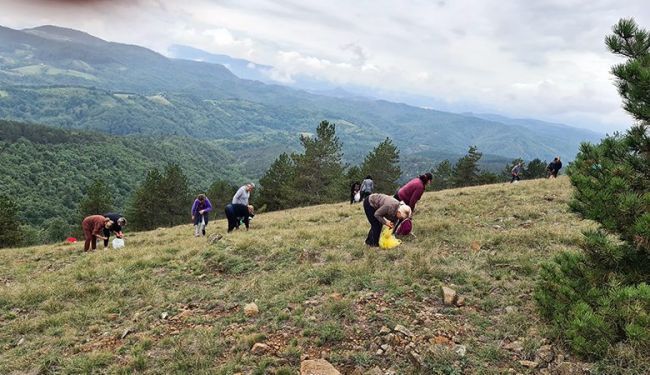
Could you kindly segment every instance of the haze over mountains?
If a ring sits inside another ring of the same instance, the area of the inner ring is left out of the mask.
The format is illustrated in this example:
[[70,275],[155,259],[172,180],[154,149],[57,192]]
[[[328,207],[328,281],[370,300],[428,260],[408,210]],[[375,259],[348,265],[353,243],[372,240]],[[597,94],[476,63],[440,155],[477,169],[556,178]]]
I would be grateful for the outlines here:
[[[221,64],[167,58],[143,47],[104,41],[79,31],[51,26],[43,26],[32,29],[18,30],[0,27],[0,118],[40,123],[58,127],[100,131],[112,134],[174,135],[213,141],[241,160],[241,149],[256,161],[247,165],[256,178],[279,152],[296,149],[298,133],[313,132],[318,122],[325,119],[337,124],[337,131],[344,145],[347,160],[354,162],[387,136],[392,138],[400,149],[403,159],[431,165],[444,158],[462,156],[470,145],[476,145],[484,154],[503,161],[517,157],[548,159],[556,155],[572,160],[581,141],[597,141],[601,135],[582,129],[557,126],[539,121],[524,121],[478,115],[456,114],[366,98],[326,96],[238,77]],[[249,62],[221,57],[235,73],[247,66]]]

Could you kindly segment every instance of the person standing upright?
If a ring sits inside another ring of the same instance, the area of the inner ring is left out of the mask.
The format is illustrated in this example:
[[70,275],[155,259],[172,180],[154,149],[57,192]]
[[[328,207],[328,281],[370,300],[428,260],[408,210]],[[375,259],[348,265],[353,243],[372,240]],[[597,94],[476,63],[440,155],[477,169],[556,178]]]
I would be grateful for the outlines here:
[[[360,195],[360,184],[358,181],[354,181],[353,183],[352,181],[350,188],[351,188],[350,195],[350,204],[352,204],[361,200]],[[357,194],[359,194],[359,197],[356,197]]]
[[251,192],[255,189],[255,185],[251,182],[239,188],[233,198],[231,203],[234,205],[240,204],[238,205],[248,206]]
[[562,163],[559,156],[558,156],[554,158],[554,160],[548,165],[547,170],[549,175],[548,178],[557,178],[559,171],[562,167]]
[[361,197],[362,200],[371,195],[374,189],[374,183],[371,176],[369,175],[365,177],[365,178],[362,182],[360,187]]
[[191,212],[195,230],[194,236],[197,237],[201,235],[205,236],[205,228],[207,225],[209,220],[209,216],[208,214],[212,209],[211,203],[205,194],[199,194],[195,200],[192,206]]
[[519,162],[512,168],[511,172],[512,178],[510,182],[511,183],[513,183],[515,180],[518,181],[520,180],[520,174],[522,170],[522,164],[523,163]]

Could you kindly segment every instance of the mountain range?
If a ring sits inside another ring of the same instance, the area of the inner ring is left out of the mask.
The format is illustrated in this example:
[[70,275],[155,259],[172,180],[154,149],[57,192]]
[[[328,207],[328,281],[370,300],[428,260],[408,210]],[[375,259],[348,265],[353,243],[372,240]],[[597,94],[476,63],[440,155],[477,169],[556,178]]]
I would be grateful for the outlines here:
[[[220,145],[237,159],[255,158],[243,168],[252,177],[258,177],[278,153],[297,149],[297,135],[312,132],[322,119],[337,123],[337,133],[343,142],[346,159],[353,164],[380,141],[389,136],[400,149],[403,159],[432,165],[444,158],[462,156],[470,145],[476,145],[485,155],[506,160],[518,157],[549,159],[556,155],[572,160],[581,141],[598,141],[602,135],[582,129],[555,126],[544,122],[452,113],[367,98],[322,95],[238,77],[223,65],[203,61],[169,58],[143,47],[106,41],[79,31],[52,26],[21,30],[0,27],[0,118],[33,122],[70,129],[93,130],[119,135],[174,135],[211,141]],[[220,61],[236,71],[252,64],[248,62],[222,57]]]

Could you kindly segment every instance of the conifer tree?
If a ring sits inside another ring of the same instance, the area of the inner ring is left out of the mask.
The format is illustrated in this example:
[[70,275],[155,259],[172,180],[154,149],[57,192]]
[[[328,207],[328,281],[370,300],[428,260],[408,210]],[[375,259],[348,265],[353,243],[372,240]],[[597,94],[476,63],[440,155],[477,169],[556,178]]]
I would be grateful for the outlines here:
[[373,149],[365,158],[360,168],[362,176],[372,175],[374,186],[374,191],[391,195],[395,194],[396,190],[399,186],[398,181],[401,176],[401,170],[399,164],[399,151],[389,138],[387,138]]
[[224,209],[226,205],[230,204],[234,195],[237,191],[237,187],[224,180],[215,180],[207,191],[206,194],[212,205],[213,209],[209,217],[220,218],[225,217],[225,213]]
[[480,171],[478,166],[478,162],[483,155],[478,151],[476,146],[470,146],[468,152],[464,157],[460,158],[454,167],[452,181],[454,187],[460,187],[477,185],[479,182],[479,177]]
[[158,196],[158,190],[161,184],[163,177],[159,170],[154,168],[147,173],[145,180],[134,193],[131,199],[130,206],[128,210],[129,224],[136,229],[146,230],[156,228],[159,223],[159,216],[162,209],[161,201]]
[[315,137],[301,135],[300,141],[304,149],[304,154],[293,154],[292,158],[295,164],[295,177],[293,181],[292,193],[299,205],[307,205],[333,202],[344,199],[346,187],[344,176],[344,168],[341,162],[342,158],[342,145],[336,134],[336,125],[327,121],[322,121],[317,128]]
[[79,212],[81,219],[82,219],[90,215],[101,215],[111,211],[113,207],[113,198],[112,193],[107,184],[102,180],[96,180],[87,188],[85,196],[79,204]]
[[282,153],[274,162],[260,180],[261,187],[258,197],[259,204],[263,207],[270,211],[284,209],[297,206],[299,203],[295,198],[293,192],[295,173],[295,165],[291,157],[287,153]]
[[18,216],[18,207],[11,199],[3,195],[0,195],[0,228],[3,228],[0,231],[0,248],[6,247],[10,247],[19,245],[22,239],[22,233]]
[[543,161],[538,158],[535,158],[528,163],[524,172],[524,177],[527,179],[531,179],[546,178],[546,168],[548,164],[546,161]]
[[442,160],[432,171],[433,179],[431,185],[434,191],[446,189],[453,187],[453,169],[450,160]]
[[191,201],[188,184],[188,180],[179,165],[175,164],[170,164],[166,166],[164,175],[157,190],[162,210],[158,216],[162,225],[167,226],[172,226],[181,224],[187,222],[190,215]]
[[625,63],[614,66],[612,70],[626,110],[639,121],[626,134],[607,137],[599,145],[583,144],[568,174],[576,191],[570,206],[583,217],[600,222],[600,228],[586,233],[582,253],[562,253],[543,267],[535,296],[543,315],[551,321],[561,335],[576,352],[589,357],[616,356],[619,349],[637,351],[641,356],[650,352],[650,236],[650,136],[649,132],[650,110],[650,34],[639,28],[633,19],[621,19],[613,29],[613,35],[606,37],[606,44],[612,52],[627,59]]

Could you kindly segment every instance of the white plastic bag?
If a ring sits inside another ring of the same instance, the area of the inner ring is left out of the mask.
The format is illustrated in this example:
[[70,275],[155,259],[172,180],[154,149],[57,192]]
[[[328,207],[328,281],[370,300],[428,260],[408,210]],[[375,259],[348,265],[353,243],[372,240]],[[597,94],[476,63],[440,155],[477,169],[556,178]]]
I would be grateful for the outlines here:
[[124,247],[125,245],[125,243],[123,239],[119,238],[114,238],[112,242],[112,245],[113,249],[120,249]]
[[354,196],[354,200],[355,202],[359,202],[361,199],[361,197],[360,192],[356,192]]

